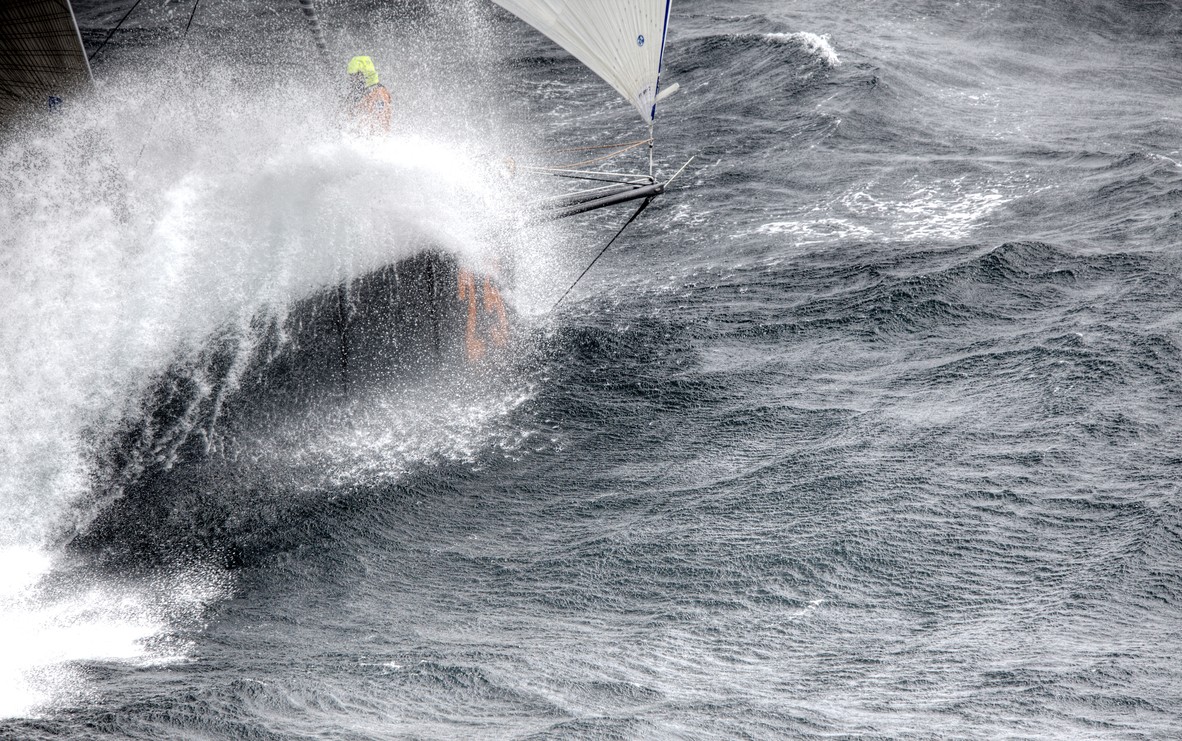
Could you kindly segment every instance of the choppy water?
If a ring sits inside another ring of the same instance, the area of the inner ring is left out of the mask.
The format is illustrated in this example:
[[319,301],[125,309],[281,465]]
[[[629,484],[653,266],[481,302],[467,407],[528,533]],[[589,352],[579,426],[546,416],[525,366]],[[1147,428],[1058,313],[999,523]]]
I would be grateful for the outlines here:
[[[102,100],[56,127],[102,131],[105,161],[84,135],[28,136],[4,144],[0,431],[3,436],[0,735],[17,738],[781,738],[785,737],[1170,738],[1182,735],[1182,329],[1182,8],[1171,2],[1035,2],[675,2],[666,69],[683,89],[662,107],[657,164],[667,173],[696,153],[694,164],[552,316],[544,310],[593,254],[609,221],[524,232],[507,212],[499,180],[468,157],[634,133],[631,110],[579,67],[482,5],[324,3],[325,24],[344,55],[368,43],[400,102],[400,137],[370,152],[339,138],[296,7],[204,2],[182,47],[177,37],[187,6],[146,6],[95,60]],[[342,407],[267,420],[246,442],[129,504],[105,499],[100,461],[168,368],[196,368],[209,339],[264,312],[279,315],[308,292],[420,248],[426,240],[477,261],[491,243],[516,254],[519,284],[512,299],[529,346],[509,368],[374,390]],[[86,41],[93,49],[127,4],[77,2]],[[110,171],[131,173],[113,196]],[[457,28],[470,58],[448,45]],[[454,192],[480,207],[452,209]],[[357,209],[356,192],[383,195]]]

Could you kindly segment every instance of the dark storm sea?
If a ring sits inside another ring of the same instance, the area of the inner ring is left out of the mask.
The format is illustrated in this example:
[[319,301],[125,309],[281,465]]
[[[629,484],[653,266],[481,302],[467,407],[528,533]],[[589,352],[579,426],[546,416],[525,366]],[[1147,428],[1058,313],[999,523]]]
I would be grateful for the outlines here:
[[[407,401],[415,390],[372,388],[366,405],[320,419],[272,420],[269,440],[129,502],[100,496],[93,460],[166,372],[210,340],[216,312],[248,318],[260,276],[220,239],[267,209],[275,258],[261,274],[337,275],[292,241],[319,221],[267,205],[305,197],[328,178],[274,177],[250,191],[243,161],[273,144],[252,138],[248,107],[277,88],[282,109],[316,59],[296,3],[202,2],[183,41],[189,3],[144,4],[94,59],[116,168],[172,194],[150,209],[133,197],[130,218],[106,218],[69,189],[91,149],[60,152],[32,135],[7,146],[6,193],[44,191],[5,214],[3,369],[4,503],[0,737],[18,739],[752,738],[1182,738],[1182,4],[1164,0],[673,2],[665,79],[682,87],[659,110],[656,156],[662,173],[697,157],[552,315],[545,311],[627,214],[558,227],[554,241],[527,247],[550,270],[512,300],[527,347],[507,370]],[[401,111],[463,105],[439,92],[468,77],[487,108],[446,117],[478,139],[485,125],[539,131],[547,144],[638,139],[639,120],[604,84],[529,30],[482,3],[322,3],[321,17],[335,54],[347,59],[359,38],[397,39],[377,56]],[[85,43],[92,52],[129,8],[128,2],[76,0]],[[421,39],[453,25],[486,42],[477,59],[431,57]],[[288,144],[272,161],[316,157]],[[186,98],[204,101],[178,125]]]

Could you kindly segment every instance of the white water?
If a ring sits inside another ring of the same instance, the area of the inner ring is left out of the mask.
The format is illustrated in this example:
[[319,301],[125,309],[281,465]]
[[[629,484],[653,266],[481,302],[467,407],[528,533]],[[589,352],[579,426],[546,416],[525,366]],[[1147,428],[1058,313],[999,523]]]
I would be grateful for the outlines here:
[[189,642],[177,636],[177,630],[198,626],[205,605],[228,594],[230,581],[227,575],[210,569],[193,569],[161,577],[154,581],[115,583],[72,578],[65,583],[46,587],[41,583],[54,572],[54,560],[44,553],[20,547],[0,550],[3,577],[0,586],[0,676],[0,717],[30,716],[52,703],[77,702],[88,699],[89,690],[82,665],[107,662],[166,663],[185,659]]
[[186,648],[168,637],[227,589],[225,575],[199,570],[145,583],[75,582],[46,590],[60,569],[54,543],[84,523],[94,491],[96,455],[122,423],[137,416],[145,388],[166,368],[193,356],[219,327],[245,326],[251,318],[430,246],[454,252],[462,262],[484,267],[518,240],[515,204],[495,161],[479,156],[491,143],[455,141],[408,129],[387,140],[357,139],[341,129],[332,95],[296,84],[248,90],[228,72],[214,71],[182,96],[163,100],[133,77],[108,82],[108,93],[84,108],[79,106],[5,144],[0,153],[0,340],[0,594],[0,716],[26,716],[85,695],[86,683],[78,662],[175,660]]
[[810,32],[797,32],[793,33],[770,33],[765,35],[767,39],[787,43],[795,43],[801,45],[811,53],[820,58],[830,67],[840,66],[841,62],[832,44],[829,34],[820,35]]

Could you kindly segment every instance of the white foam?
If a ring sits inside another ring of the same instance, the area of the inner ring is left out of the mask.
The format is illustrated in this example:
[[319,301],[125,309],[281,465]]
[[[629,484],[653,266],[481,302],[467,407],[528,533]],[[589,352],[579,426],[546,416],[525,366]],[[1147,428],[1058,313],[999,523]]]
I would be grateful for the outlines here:
[[1046,189],[1027,176],[1015,175],[996,182],[972,182],[966,177],[927,181],[900,196],[888,196],[868,185],[848,191],[833,201],[813,207],[796,218],[765,223],[755,228],[736,233],[732,238],[741,238],[755,234],[788,236],[795,244],[804,245],[854,240],[863,241],[946,241],[966,239],[977,229],[988,225],[991,214],[1016,199],[1036,194]]
[[997,186],[974,189],[967,186],[963,177],[948,181],[933,181],[900,198],[885,199],[865,191],[852,191],[841,198],[841,205],[861,218],[879,221],[884,231],[884,238],[910,241],[963,239],[974,229],[981,225],[992,212],[1017,197],[1017,189],[1004,186]]
[[7,604],[20,598],[40,580],[50,567],[51,559],[44,552],[17,547],[0,547],[0,605]]
[[792,236],[795,244],[806,245],[853,239],[868,239],[874,236],[874,232],[868,228],[854,223],[850,219],[832,218],[821,218],[772,222],[761,225],[753,233],[774,235],[783,234]]
[[[1148,156],[1153,159],[1156,159],[1168,162],[1177,168],[1182,170],[1182,162],[1166,155],[1153,153],[1149,153]],[[1178,152],[1174,152],[1171,154],[1179,154]]]
[[[267,436],[253,439],[250,460],[263,478],[293,481],[297,491],[312,494],[362,485],[369,486],[396,481],[414,466],[437,461],[474,462],[479,453],[488,449],[517,450],[532,433],[503,423],[511,413],[534,396],[534,389],[526,383],[505,387],[501,381],[484,382],[475,376],[416,382],[414,389],[383,389],[378,396],[355,396],[345,408],[270,429]],[[241,464],[239,475],[245,475],[246,464]]]
[[802,609],[787,617],[786,622],[793,622],[809,616],[812,613],[824,602],[824,599],[820,598],[808,601],[810,602]]
[[831,42],[829,34],[820,35],[809,32],[796,32],[794,33],[769,33],[764,35],[766,39],[784,43],[793,43],[801,45],[816,56],[822,59],[828,66],[833,67],[839,66],[841,62]]
[[187,645],[173,636],[177,626],[197,619],[205,604],[225,594],[229,584],[225,576],[214,571],[194,571],[165,577],[156,582],[135,584],[100,583],[80,579],[50,588],[38,587],[53,569],[53,561],[40,551],[11,547],[0,550],[0,573],[6,574],[0,590],[0,676],[0,717],[34,717],[51,706],[84,699],[90,691],[82,668],[93,662],[166,662],[184,659]]

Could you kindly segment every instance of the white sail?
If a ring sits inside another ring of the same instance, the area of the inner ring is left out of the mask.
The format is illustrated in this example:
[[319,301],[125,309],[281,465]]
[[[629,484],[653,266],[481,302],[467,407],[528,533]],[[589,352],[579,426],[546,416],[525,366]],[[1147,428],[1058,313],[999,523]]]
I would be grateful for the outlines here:
[[606,81],[637,109],[646,123],[652,124],[654,117],[671,0],[492,0],[550,38]]
[[69,0],[0,0],[0,121],[24,106],[35,105],[44,108],[51,97],[62,96],[90,81],[90,68]]

